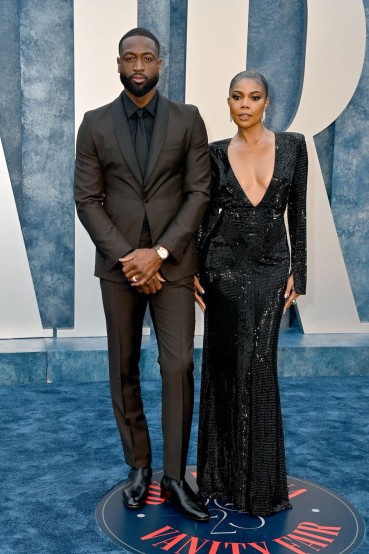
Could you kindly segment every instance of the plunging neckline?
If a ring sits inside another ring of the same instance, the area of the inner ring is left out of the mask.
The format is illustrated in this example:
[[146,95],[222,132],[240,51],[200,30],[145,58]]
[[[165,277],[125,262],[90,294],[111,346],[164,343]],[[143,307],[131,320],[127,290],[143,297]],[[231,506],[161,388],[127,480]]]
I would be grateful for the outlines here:
[[271,185],[274,178],[275,178],[275,174],[277,158],[278,145],[277,144],[277,134],[278,133],[274,132],[275,139],[274,152],[274,163],[272,176],[270,180],[268,185],[265,187],[265,191],[261,199],[257,204],[253,204],[249,198],[247,194],[241,185],[236,175],[230,162],[228,154],[228,150],[230,143],[232,139],[229,139],[228,145],[226,149],[226,156],[230,169],[235,180],[245,198],[254,209],[258,208],[265,198]]

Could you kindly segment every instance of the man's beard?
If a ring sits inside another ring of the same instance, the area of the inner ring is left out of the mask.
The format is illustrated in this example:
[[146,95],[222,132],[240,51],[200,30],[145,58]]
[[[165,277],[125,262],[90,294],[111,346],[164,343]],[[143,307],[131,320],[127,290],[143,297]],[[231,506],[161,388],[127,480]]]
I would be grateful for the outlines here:
[[132,77],[128,77],[120,72],[120,79],[125,89],[127,89],[130,93],[139,98],[145,95],[149,92],[155,87],[159,80],[159,71],[155,76],[150,79],[146,78],[146,82],[142,84],[138,85],[131,81]]

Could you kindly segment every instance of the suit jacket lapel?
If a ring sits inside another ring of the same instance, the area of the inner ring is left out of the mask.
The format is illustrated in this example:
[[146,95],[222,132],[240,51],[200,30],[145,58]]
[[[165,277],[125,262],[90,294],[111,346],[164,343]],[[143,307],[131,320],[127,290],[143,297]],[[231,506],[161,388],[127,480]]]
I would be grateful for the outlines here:
[[168,99],[159,93],[155,117],[155,121],[153,131],[146,170],[144,180],[146,184],[156,164],[162,148],[165,138],[168,125],[169,115],[169,103]]
[[[112,103],[112,115],[115,134],[123,157],[132,173],[142,188],[143,184],[143,181],[137,160],[133,145],[129,127],[124,109],[123,102],[121,95]],[[136,188],[140,191],[143,189]]]

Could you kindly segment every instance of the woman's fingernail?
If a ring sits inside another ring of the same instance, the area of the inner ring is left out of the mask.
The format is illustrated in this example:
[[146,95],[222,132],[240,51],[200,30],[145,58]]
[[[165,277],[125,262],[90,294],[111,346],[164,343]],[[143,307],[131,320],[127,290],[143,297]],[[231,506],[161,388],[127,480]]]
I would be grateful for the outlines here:
[[285,294],[284,297],[284,299],[287,299],[289,295],[287,294]]

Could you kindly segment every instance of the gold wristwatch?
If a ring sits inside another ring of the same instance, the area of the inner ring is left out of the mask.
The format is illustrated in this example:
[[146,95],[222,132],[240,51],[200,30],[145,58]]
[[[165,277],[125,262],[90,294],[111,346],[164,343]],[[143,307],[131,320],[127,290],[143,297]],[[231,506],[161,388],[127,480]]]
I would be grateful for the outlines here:
[[167,259],[169,255],[169,251],[164,247],[159,244],[156,245],[152,247],[156,250],[158,257],[163,261]]

